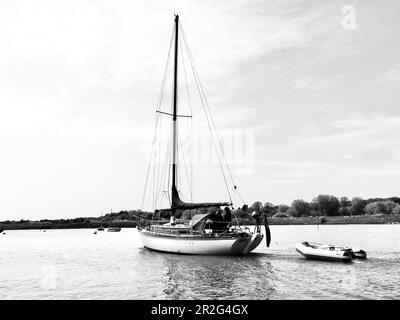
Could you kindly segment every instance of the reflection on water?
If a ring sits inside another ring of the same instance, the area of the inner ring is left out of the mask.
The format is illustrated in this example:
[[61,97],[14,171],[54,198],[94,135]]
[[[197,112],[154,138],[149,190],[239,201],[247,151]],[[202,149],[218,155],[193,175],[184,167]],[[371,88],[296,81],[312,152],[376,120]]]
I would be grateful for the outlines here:
[[[170,254],[151,251],[143,248],[136,229],[125,229],[117,233],[100,232],[94,236],[93,230],[49,230],[45,233],[36,230],[10,231],[0,237],[0,299],[282,299],[400,299],[400,275],[398,271],[400,263],[400,225],[339,225],[329,226],[271,226],[273,240],[269,249],[264,242],[249,256],[203,256]],[[297,242],[305,240],[364,248],[368,254],[368,260],[349,263],[337,263],[310,261],[299,255],[294,248]]]
[[162,254],[164,260],[162,277],[164,286],[163,290],[166,299],[271,299],[274,293],[274,289],[273,285],[274,277],[272,266],[265,255],[251,255],[244,257],[218,256],[184,256],[169,254]]

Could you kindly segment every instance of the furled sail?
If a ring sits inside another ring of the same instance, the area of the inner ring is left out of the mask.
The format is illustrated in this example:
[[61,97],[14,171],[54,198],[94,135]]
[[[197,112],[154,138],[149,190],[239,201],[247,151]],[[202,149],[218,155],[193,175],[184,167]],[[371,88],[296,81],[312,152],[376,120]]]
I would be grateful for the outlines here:
[[228,202],[223,202],[203,203],[191,203],[183,202],[180,198],[177,190],[175,186],[172,186],[172,200],[171,209],[174,210],[180,209],[183,210],[190,209],[194,209],[208,207],[213,207],[228,206],[232,204]]

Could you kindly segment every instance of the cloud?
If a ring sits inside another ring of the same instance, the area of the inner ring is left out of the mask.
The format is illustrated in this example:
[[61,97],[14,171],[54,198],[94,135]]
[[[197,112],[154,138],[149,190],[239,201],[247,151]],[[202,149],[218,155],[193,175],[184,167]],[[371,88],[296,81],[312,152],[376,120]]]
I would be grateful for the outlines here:
[[[379,148],[388,148],[393,147],[400,148],[400,143],[398,139],[400,135],[400,116],[377,115],[363,116],[360,116],[328,121],[328,127],[325,133],[316,127],[308,133],[310,137],[303,137],[302,141],[297,144],[297,148],[305,148],[308,150],[313,150],[334,153],[344,153],[343,156],[347,157],[353,153],[348,151],[358,152]],[[386,159],[379,159],[380,156],[372,154],[364,161],[368,162],[371,158],[382,162]]]
[[400,62],[399,62],[395,64],[390,68],[390,69],[383,73],[379,75],[378,76],[376,82],[379,83],[396,83],[400,82]]
[[[42,215],[46,217],[97,214],[105,208],[129,209],[140,204],[148,153],[154,130],[155,109],[173,25],[173,13],[178,12],[219,131],[222,135],[231,130],[253,130],[256,137],[255,164],[267,169],[248,176],[249,194],[263,201],[268,178],[311,182],[288,191],[290,182],[269,190],[272,197],[298,197],[300,190],[319,191],[313,181],[324,181],[337,170],[378,170],[398,163],[398,121],[396,117],[395,98],[383,94],[381,86],[371,92],[380,102],[381,115],[365,116],[365,109],[376,110],[377,106],[356,85],[364,80],[361,71],[370,73],[385,56],[397,54],[397,43],[382,35],[382,24],[388,30],[395,30],[397,21],[392,7],[355,2],[361,20],[357,22],[357,30],[347,31],[341,27],[342,4],[315,0],[214,2],[208,1],[136,1],[124,0],[93,2],[86,0],[53,1],[44,0],[39,3],[22,0],[17,2],[2,1],[0,13],[0,140],[3,153],[0,192],[4,197],[3,208],[12,217],[31,217]],[[199,95],[191,91],[193,107],[199,111],[194,119],[195,135],[208,131],[201,106],[194,105]],[[381,83],[397,82],[399,65],[380,75]],[[206,179],[196,185],[196,192],[202,190],[205,200],[210,193],[209,182],[215,180],[210,171]],[[179,92],[179,112],[185,115],[188,107],[184,89]],[[165,96],[163,110],[170,111],[170,94]],[[354,182],[350,187],[358,191],[362,186]],[[169,129],[169,119],[165,118],[164,130]],[[218,188],[213,185],[212,194],[217,197]],[[183,134],[185,119],[178,124]],[[167,89],[172,92],[172,82],[168,81]],[[357,116],[342,118],[342,114],[352,114]],[[381,19],[375,15],[378,7],[381,13]],[[393,20],[386,20],[388,13],[393,16]],[[397,177],[391,180],[396,189]],[[348,83],[341,85],[342,75]],[[336,186],[343,187],[341,181],[336,181]],[[183,85],[181,72],[178,80]]]
[[400,116],[375,115],[373,116],[361,116],[330,121],[330,125],[337,128],[342,129],[348,129],[359,130],[366,129],[375,131],[386,130],[390,128],[395,128],[400,127]]
[[309,76],[300,78],[294,80],[294,85],[293,83],[294,88],[298,90],[315,91],[323,90],[331,88],[338,86],[343,79],[345,77],[341,76],[337,76],[330,78],[315,77],[311,76]]
[[380,170],[387,174],[398,175],[398,162],[400,158],[400,116],[378,115],[358,115],[329,121],[321,126],[325,127],[324,132],[318,125],[307,125],[307,129],[293,137],[291,141],[282,148],[266,148],[263,152],[269,154],[267,158],[256,157],[256,162],[270,178],[278,179],[299,179],[305,181],[309,181],[321,178],[332,178],[332,173],[354,175],[360,173],[366,174],[370,169],[372,173]]

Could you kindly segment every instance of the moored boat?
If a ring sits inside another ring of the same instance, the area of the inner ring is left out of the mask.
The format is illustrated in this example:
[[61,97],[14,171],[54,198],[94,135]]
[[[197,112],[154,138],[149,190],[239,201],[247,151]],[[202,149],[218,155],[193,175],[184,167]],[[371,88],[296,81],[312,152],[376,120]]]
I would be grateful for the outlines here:
[[324,245],[316,243],[308,242],[300,242],[295,247],[296,251],[308,259],[315,260],[319,260],[341,262],[352,262],[352,255],[349,250],[345,250],[328,245]]
[[96,229],[99,231],[104,231],[103,222],[104,216],[103,218],[103,213],[102,211],[101,218],[102,218],[101,221],[101,226],[98,228]]
[[109,227],[107,231],[110,232],[120,232],[121,230],[121,228],[119,227]]
[[206,223],[212,214],[199,214],[194,216],[188,224],[178,224],[172,225],[169,223],[162,225],[152,225],[142,229],[139,227],[139,234],[143,243],[144,247],[154,250],[173,253],[188,254],[213,255],[236,255],[247,254],[259,245],[264,236],[259,232],[252,233],[235,226],[221,230],[214,230],[206,227]]
[[[158,194],[168,195],[169,209],[155,210],[152,219],[152,224],[138,226],[138,232],[144,247],[152,250],[172,253],[210,255],[225,255],[248,254],[260,244],[264,236],[261,232],[262,219],[265,224],[267,247],[270,243],[270,234],[266,216],[263,217],[259,214],[254,216],[257,224],[253,232],[240,226],[236,219],[232,219],[233,199],[229,202],[209,202],[203,203],[183,202],[180,197],[181,192],[178,188],[178,140],[179,139],[177,121],[179,117],[192,118],[192,115],[182,115],[178,113],[177,97],[178,89],[178,39],[182,36],[183,42],[190,58],[190,62],[194,73],[195,80],[203,106],[203,110],[206,110],[204,93],[200,84],[197,73],[194,69],[190,52],[183,34],[179,34],[180,27],[179,16],[176,14],[173,34],[174,44],[174,65],[172,101],[171,112],[161,110],[161,101],[157,110],[158,116],[170,116],[172,120],[172,143],[166,143],[170,146],[165,158],[171,161],[166,167],[171,169],[168,173],[161,168],[161,175],[154,180],[155,189],[153,193],[153,209],[156,209],[157,201],[154,201]],[[189,221],[178,222],[177,218],[185,212],[190,212],[191,217]],[[161,221],[166,217],[160,215],[167,212],[170,218],[170,222],[159,224],[154,224],[154,220]],[[233,181],[230,169],[228,169],[235,193],[238,188]],[[210,122],[211,114],[206,112],[206,117],[211,130]],[[212,134],[215,147],[217,144],[215,140],[216,132]],[[162,145],[154,140],[153,146]],[[155,159],[156,151],[155,152],[150,158]],[[166,191],[165,184],[171,192]],[[185,171],[188,180],[190,175]],[[149,165],[149,169],[156,166]],[[219,154],[224,154],[223,149]],[[224,172],[225,185],[227,186]],[[172,157],[169,150],[172,149]],[[165,95],[160,93],[161,98]],[[212,181],[210,187],[214,186]],[[220,161],[222,171],[223,166]],[[212,119],[211,123],[215,125]]]

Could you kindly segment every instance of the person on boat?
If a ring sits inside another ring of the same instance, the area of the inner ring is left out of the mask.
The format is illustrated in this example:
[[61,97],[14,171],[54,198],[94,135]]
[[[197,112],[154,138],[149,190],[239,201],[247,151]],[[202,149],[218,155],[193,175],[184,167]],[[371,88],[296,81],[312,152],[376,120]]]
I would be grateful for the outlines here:
[[176,224],[176,222],[175,215],[171,215],[170,218],[170,225],[172,226]]
[[218,209],[215,214],[215,230],[217,231],[221,231],[223,228],[223,223],[224,225],[222,214],[222,210],[220,209]]
[[215,208],[210,208],[208,212],[212,212],[208,215],[207,219],[206,228],[211,229],[211,227],[213,231],[218,229],[217,217],[216,213]]
[[260,232],[261,229],[262,217],[261,213],[259,211],[255,211],[252,213],[252,217],[255,219],[256,223],[257,232]]
[[229,207],[225,207],[223,212],[222,214],[223,222],[221,230],[227,230],[230,223],[231,223],[232,215],[231,211]]
[[232,214],[231,209],[229,207],[225,207],[224,210],[224,220],[230,222],[231,222]]

